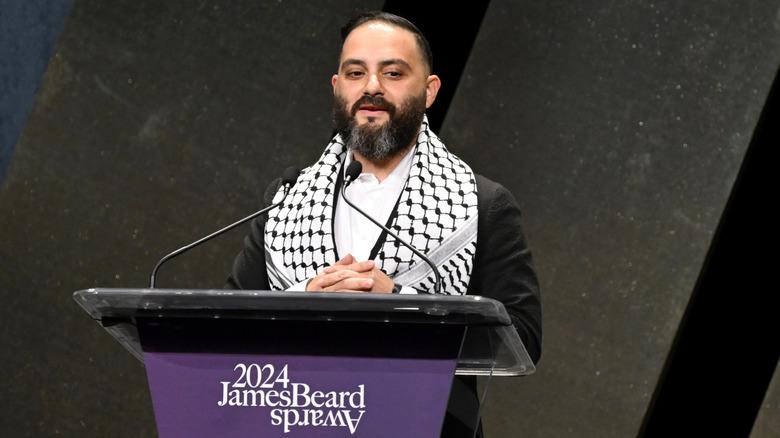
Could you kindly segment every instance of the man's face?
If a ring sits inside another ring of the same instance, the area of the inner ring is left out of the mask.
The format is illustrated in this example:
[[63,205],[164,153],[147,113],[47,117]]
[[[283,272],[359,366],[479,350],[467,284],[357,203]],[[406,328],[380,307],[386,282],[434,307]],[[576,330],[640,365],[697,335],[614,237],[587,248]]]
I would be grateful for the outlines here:
[[[339,132],[349,135],[357,130],[362,141],[379,138],[384,134],[386,144],[388,135],[403,143],[375,156],[363,155],[369,158],[381,158],[388,152],[392,154],[409,146],[416,135],[425,110],[433,103],[440,84],[438,77],[429,75],[414,37],[410,32],[379,22],[369,22],[355,29],[347,38],[343,45],[338,74],[332,77],[335,98],[334,117]],[[387,144],[379,149],[388,149]]]

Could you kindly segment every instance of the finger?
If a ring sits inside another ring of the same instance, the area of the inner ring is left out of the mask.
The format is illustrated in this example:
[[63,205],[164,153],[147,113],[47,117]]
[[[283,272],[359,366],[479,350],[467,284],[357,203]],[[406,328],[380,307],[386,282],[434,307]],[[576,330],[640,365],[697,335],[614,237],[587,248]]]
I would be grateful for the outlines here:
[[343,257],[343,258],[336,262],[336,265],[349,265],[355,263],[355,259],[353,255],[351,254],[347,254],[347,255]]
[[328,284],[326,283],[321,283],[320,288],[325,291],[333,291],[337,292],[341,291],[348,292],[363,292],[370,291],[374,285],[374,280],[369,278],[353,277],[349,277],[337,282]]
[[346,265],[342,265],[340,264],[329,266],[323,269],[323,273],[330,274],[338,271],[345,270],[352,271],[360,273],[366,273],[372,271],[375,267],[375,262],[372,260],[366,260],[368,261],[357,262]]
[[333,265],[325,267],[322,271],[326,273],[334,272],[337,270],[344,269],[356,262],[354,256],[348,254],[339,260]]
[[326,272],[319,276],[316,281],[318,286],[322,288],[326,288],[332,286],[349,278],[364,277],[366,275],[362,275],[354,271],[346,269],[345,267],[341,267],[336,269],[331,272]]

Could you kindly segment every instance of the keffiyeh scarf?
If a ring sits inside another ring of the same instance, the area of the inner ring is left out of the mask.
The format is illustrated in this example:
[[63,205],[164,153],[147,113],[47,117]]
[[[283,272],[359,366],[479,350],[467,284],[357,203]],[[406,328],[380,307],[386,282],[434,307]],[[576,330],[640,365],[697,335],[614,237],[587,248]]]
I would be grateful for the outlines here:
[[[402,238],[428,257],[437,267],[442,278],[441,293],[456,295],[466,293],[476,250],[477,228],[477,190],[475,177],[470,167],[448,151],[437,136],[429,130],[426,117],[417,139],[409,177],[387,226]],[[339,198],[342,169],[347,151],[341,138],[337,133],[316,163],[304,169],[282,205],[269,213],[264,236],[268,276],[272,289],[283,290],[317,275],[325,267],[338,261],[333,233],[334,207]],[[382,243],[375,259],[377,266],[398,284],[412,287],[420,292],[434,293],[435,277],[429,265],[405,246],[386,233],[381,234]],[[282,193],[281,187],[274,201],[279,203]],[[359,205],[359,200],[350,200]]]

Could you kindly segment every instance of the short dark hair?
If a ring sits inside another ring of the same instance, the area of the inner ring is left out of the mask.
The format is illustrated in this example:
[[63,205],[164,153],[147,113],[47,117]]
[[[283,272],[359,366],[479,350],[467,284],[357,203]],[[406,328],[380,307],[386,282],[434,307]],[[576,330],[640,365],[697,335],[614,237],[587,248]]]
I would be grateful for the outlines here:
[[393,26],[401,28],[410,32],[414,35],[416,41],[424,62],[430,74],[433,70],[433,56],[428,41],[420,29],[408,20],[397,15],[382,11],[372,11],[359,14],[348,21],[341,29],[341,43],[342,51],[344,43],[351,32],[361,25],[371,22],[383,22]]

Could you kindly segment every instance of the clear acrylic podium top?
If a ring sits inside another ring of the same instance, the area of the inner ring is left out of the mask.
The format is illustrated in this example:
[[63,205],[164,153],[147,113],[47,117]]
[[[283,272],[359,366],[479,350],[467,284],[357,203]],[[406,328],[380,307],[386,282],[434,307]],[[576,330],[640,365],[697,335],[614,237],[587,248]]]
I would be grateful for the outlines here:
[[143,361],[143,354],[135,322],[135,317],[194,318],[222,318],[315,321],[355,321],[397,323],[457,324],[465,327],[465,336],[458,361],[456,374],[466,375],[520,376],[535,373],[535,367],[516,331],[503,304],[495,300],[477,296],[418,295],[311,292],[295,292],[227,290],[147,289],[102,288],[79,290],[73,296],[77,303],[138,359]]

